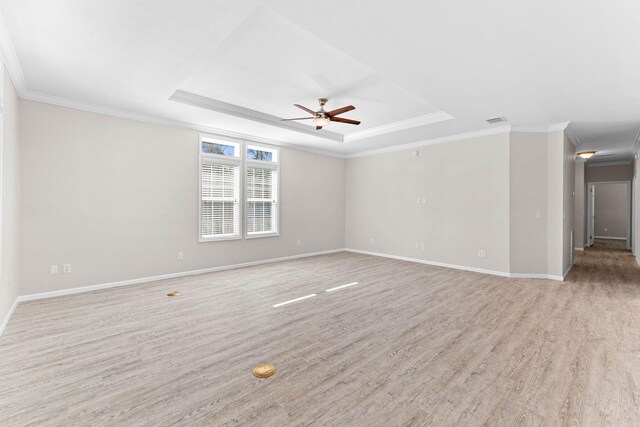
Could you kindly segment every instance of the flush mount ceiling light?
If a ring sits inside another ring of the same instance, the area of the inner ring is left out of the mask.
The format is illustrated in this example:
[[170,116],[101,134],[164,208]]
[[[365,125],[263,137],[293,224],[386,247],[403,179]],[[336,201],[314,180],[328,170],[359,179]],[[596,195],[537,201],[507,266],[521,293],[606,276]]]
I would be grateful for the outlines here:
[[577,157],[578,156],[586,160],[590,158],[597,153],[595,152],[597,151],[585,151],[577,153]]

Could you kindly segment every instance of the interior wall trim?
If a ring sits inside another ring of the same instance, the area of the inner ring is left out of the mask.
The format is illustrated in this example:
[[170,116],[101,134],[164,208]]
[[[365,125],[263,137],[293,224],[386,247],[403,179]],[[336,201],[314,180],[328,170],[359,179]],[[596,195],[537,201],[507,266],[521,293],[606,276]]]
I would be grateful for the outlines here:
[[7,325],[8,325],[9,321],[15,310],[19,302],[17,297],[16,299],[11,307],[3,320],[2,324],[0,326],[0,336],[2,336],[3,332],[4,332]]
[[323,129],[323,132],[318,132],[314,127],[293,121],[284,121],[280,118],[269,114],[206,97],[178,89],[169,98],[170,101],[176,102],[195,107],[264,124],[300,133],[308,134],[317,138],[325,139],[340,143],[344,142],[344,138],[342,134]]
[[424,126],[448,120],[455,118],[444,111],[438,111],[436,112],[420,116],[383,125],[368,129],[354,132],[344,135],[344,142],[349,142],[368,138],[389,133],[392,133],[417,127]]
[[399,260],[429,265],[479,273],[492,275],[509,278],[540,279],[547,279],[561,281],[565,279],[561,276],[542,274],[512,273],[485,269],[474,267],[464,266],[415,258],[407,257],[376,252],[367,251],[349,248],[346,248],[345,251]]
[[434,145],[463,140],[484,136],[508,133],[511,131],[511,126],[501,126],[503,127],[498,127],[463,133],[428,140],[424,140],[416,142],[388,147],[363,151],[346,155],[347,158],[354,158],[393,152],[414,149]]
[[322,251],[261,260],[215,267],[166,274],[140,278],[79,287],[47,292],[19,296],[16,302],[23,302],[87,292],[124,286],[135,285],[167,279],[177,278],[214,272],[241,268],[270,263],[297,259],[340,252],[344,252],[343,248]]

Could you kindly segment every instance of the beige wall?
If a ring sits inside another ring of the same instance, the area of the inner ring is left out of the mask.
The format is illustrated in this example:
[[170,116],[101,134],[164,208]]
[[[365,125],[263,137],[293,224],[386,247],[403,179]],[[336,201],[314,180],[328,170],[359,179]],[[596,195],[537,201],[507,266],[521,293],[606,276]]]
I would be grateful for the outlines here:
[[599,237],[626,238],[628,229],[629,213],[630,207],[628,203],[628,185],[623,183],[611,183],[607,184],[595,184],[595,207],[594,236]]
[[609,181],[630,181],[633,176],[633,164],[604,166],[591,165],[587,164],[586,171],[586,182]]
[[509,223],[510,231],[510,264],[512,273],[527,274],[547,274],[547,133],[512,133],[510,137],[510,219]]
[[564,177],[563,171],[564,163],[564,137],[563,132],[554,132],[547,135],[547,251],[547,273],[556,276],[562,276],[564,272],[563,265],[563,248],[564,242],[563,217],[564,199],[563,201],[564,185],[563,181]]
[[635,155],[635,159],[633,165],[634,170],[633,173],[633,193],[632,202],[634,205],[634,215],[632,229],[632,243],[637,262],[640,264],[640,192],[640,183],[638,179],[640,171],[640,160],[638,159],[640,153],[640,149]]
[[4,98],[2,164],[1,168],[3,185],[2,200],[1,235],[0,295],[0,323],[1,325],[18,295],[20,275],[19,270],[20,224],[20,155],[19,132],[19,100],[8,73],[2,67],[3,77],[3,86]]
[[[414,150],[406,150],[349,159],[347,165],[346,247],[353,249],[502,272],[509,272],[509,136],[507,133],[419,148],[419,156],[414,156]],[[485,259],[478,256],[478,249],[486,251]],[[416,203],[423,198],[426,203]]]
[[587,234],[586,225],[586,200],[585,165],[584,160],[576,159],[575,170],[575,239],[575,247],[583,249],[586,244],[586,240],[585,238]]
[[571,237],[574,232],[575,212],[575,166],[576,160],[575,147],[567,135],[563,131],[563,274],[566,274],[574,261],[575,239],[575,235],[573,241]]
[[[21,294],[29,294],[200,269],[340,248],[344,247],[345,182],[345,160],[281,147],[280,237],[244,240],[198,243],[198,132],[161,126],[23,100],[21,106],[22,158],[22,271]],[[49,265],[72,264],[72,274],[51,275]],[[184,261],[177,261],[177,251],[184,251]]]

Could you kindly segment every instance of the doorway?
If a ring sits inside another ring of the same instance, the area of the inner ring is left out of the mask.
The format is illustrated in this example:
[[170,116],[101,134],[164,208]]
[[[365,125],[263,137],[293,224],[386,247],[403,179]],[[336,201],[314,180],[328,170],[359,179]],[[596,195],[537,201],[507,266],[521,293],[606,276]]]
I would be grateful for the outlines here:
[[625,247],[631,250],[631,217],[631,181],[607,181],[605,182],[588,182],[587,187],[587,244],[592,247],[596,239],[625,241]]

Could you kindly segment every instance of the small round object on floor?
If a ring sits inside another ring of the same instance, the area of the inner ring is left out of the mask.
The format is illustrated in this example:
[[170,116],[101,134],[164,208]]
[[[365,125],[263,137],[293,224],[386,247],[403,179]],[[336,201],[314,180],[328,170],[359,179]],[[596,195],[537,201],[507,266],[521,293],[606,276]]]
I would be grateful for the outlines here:
[[180,294],[180,292],[178,291],[173,291],[175,292],[170,292],[166,295],[171,297],[175,296],[179,296]]
[[276,372],[276,368],[272,365],[270,364],[261,364],[254,368],[252,372],[255,377],[260,378],[267,378],[271,376]]

